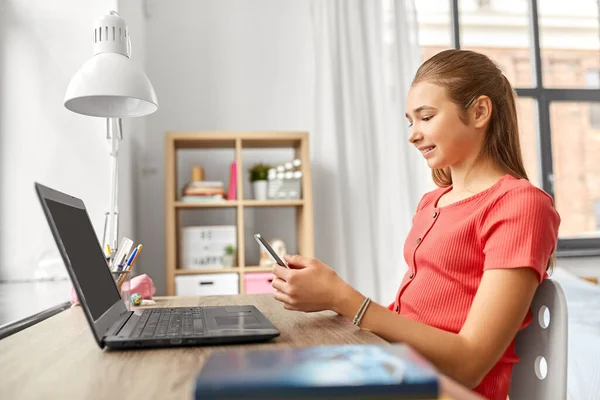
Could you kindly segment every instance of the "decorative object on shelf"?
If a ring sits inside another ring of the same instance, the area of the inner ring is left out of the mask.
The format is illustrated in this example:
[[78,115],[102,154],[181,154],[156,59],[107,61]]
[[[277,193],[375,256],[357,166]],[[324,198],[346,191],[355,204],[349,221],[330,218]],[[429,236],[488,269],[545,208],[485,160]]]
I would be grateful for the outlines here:
[[253,196],[255,200],[267,200],[267,185],[268,173],[272,166],[262,163],[257,163],[252,166],[249,170],[250,176],[250,181],[252,185]]
[[202,202],[223,201],[225,197],[224,186],[222,181],[208,181],[204,180],[204,168],[200,166],[194,166],[192,169],[192,179],[182,189],[180,201],[187,202]]
[[192,181],[194,182],[203,181],[205,180],[205,176],[204,169],[202,166],[195,166],[193,167],[192,168]]
[[[286,253],[286,246],[284,241],[276,238],[269,241],[269,244],[281,259]],[[264,267],[269,267],[275,264],[268,254],[260,247],[260,255],[259,266]]]
[[181,228],[181,269],[216,269],[224,267],[224,248],[229,245],[235,248],[237,247],[236,232],[236,226],[193,226]]
[[93,25],[93,57],[83,64],[70,81],[65,94],[64,107],[75,113],[90,116],[106,118],[107,137],[110,147],[110,178],[111,182],[109,211],[105,215],[105,220],[102,246],[109,244],[113,257],[118,250],[119,224],[118,197],[118,155],[119,141],[123,138],[121,118],[146,116],[158,110],[158,101],[152,85],[144,71],[131,59],[131,41],[126,21],[114,10],[108,15],[101,16]]
[[233,267],[236,248],[232,245],[226,245],[224,249],[223,261],[223,265],[225,268],[229,268]]
[[301,199],[301,183],[302,179],[301,163],[300,159],[294,159],[294,160],[270,169],[268,173],[268,186],[267,195],[268,199],[279,200],[296,200]]

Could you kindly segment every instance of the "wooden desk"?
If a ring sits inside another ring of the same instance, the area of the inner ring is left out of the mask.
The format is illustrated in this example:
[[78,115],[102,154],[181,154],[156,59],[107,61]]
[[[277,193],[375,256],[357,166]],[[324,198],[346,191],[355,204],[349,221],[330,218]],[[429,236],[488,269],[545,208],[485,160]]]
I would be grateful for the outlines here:
[[[104,399],[112,398],[119,399],[191,399],[193,379],[201,368],[208,352],[225,346],[171,348],[167,349],[112,351],[101,351],[95,342],[80,307],[74,307],[0,341],[0,397],[7,399],[51,398]],[[245,346],[268,348],[277,347],[301,347],[319,345],[365,343],[375,344],[387,342],[372,333],[360,330],[334,312],[326,312],[307,314],[287,311],[269,295],[240,295],[234,296],[188,297],[171,297],[157,298],[157,307],[182,306],[233,305],[252,304],[264,313],[281,332],[281,336],[270,342]],[[446,378],[442,378],[443,399],[480,399],[476,395]]]

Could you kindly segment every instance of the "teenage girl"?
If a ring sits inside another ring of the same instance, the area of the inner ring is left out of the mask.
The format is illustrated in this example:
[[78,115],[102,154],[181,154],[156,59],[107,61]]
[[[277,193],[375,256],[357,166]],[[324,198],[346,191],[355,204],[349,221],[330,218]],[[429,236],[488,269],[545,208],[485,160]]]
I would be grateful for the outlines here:
[[552,198],[529,182],[522,162],[514,90],[499,68],[485,55],[463,50],[446,50],[429,59],[418,69],[408,95],[406,116],[410,129],[409,140],[426,160],[438,189],[424,195],[418,205],[411,230],[404,245],[404,257],[408,268],[393,303],[386,307],[372,302],[341,279],[333,269],[318,260],[295,255],[284,257],[291,269],[274,266],[275,297],[287,309],[307,312],[332,310],[391,342],[404,342],[431,361],[439,371],[490,399],[507,399],[513,365],[519,360],[513,347],[516,333],[531,322],[530,304],[538,286],[547,276],[547,271],[552,265],[560,218],[554,207]]

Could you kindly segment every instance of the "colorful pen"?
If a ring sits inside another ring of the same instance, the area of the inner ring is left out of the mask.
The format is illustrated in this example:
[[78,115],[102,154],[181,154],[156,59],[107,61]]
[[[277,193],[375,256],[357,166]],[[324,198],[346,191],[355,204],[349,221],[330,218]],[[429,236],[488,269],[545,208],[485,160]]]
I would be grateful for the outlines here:
[[116,270],[114,271],[118,272],[124,270],[126,266],[127,254],[124,254],[121,258],[121,260],[114,260],[117,261]]
[[136,256],[137,252],[138,252],[138,248],[136,247],[131,254],[125,265],[125,269],[126,268],[132,264],[132,262]]
[[132,267],[136,261],[139,256],[141,251],[143,247],[142,244],[139,244],[136,249],[137,251],[135,257],[131,263]]

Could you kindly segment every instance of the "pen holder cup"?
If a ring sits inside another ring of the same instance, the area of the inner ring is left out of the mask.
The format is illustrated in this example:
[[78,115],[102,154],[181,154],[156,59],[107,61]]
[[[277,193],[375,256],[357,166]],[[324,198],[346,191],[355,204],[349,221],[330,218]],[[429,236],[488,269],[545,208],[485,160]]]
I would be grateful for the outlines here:
[[132,271],[130,270],[128,271],[112,271],[112,275],[119,290],[121,298],[125,305],[127,310],[131,312],[131,305],[130,301],[131,291],[131,283]]

